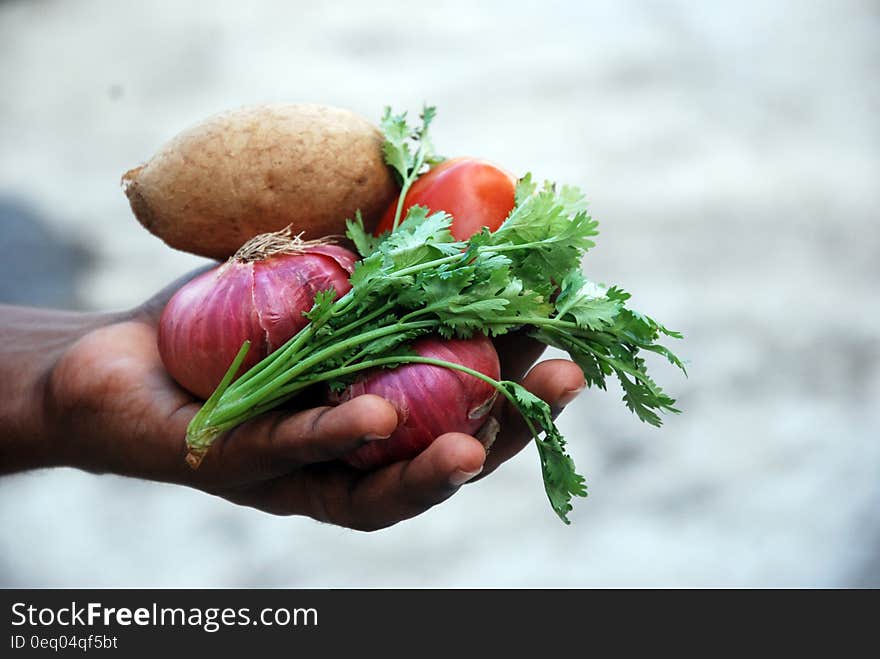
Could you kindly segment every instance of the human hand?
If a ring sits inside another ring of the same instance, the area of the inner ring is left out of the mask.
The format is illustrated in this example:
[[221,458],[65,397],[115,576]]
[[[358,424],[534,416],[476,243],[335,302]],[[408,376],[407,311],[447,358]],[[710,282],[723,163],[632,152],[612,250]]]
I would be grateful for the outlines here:
[[[186,485],[267,512],[284,515],[302,515],[353,529],[375,530],[414,516],[451,496],[465,481],[491,472],[529,443],[530,435],[515,409],[500,401],[493,413],[502,428],[488,454],[478,439],[458,432],[440,436],[418,457],[366,473],[354,469],[335,459],[370,441],[378,441],[392,433],[397,424],[397,414],[391,404],[376,396],[360,396],[336,407],[275,410],[221,435],[196,471],[185,464],[185,430],[201,403],[175,384],[164,370],[157,348],[157,322],[163,306],[182,281],[165,290],[132,313],[106,318],[106,322],[85,329],[71,344],[62,346],[45,381],[43,431],[49,439],[51,463]],[[536,365],[522,380],[525,387],[559,410],[584,386],[583,375],[577,366],[565,360],[552,360]],[[544,348],[524,337],[510,336],[497,341],[505,378],[520,379]]]

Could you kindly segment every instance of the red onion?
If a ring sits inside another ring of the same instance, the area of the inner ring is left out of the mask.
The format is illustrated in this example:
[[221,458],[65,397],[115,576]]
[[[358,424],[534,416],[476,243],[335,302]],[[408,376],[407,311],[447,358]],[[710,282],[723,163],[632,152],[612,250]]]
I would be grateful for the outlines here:
[[[388,400],[397,410],[400,424],[389,439],[371,441],[343,459],[353,467],[368,469],[417,456],[438,436],[447,432],[474,433],[484,424],[493,404],[498,390],[484,381],[458,370],[426,364],[406,364],[391,370],[382,369],[371,372],[335,397],[339,403],[364,394],[375,394]],[[470,339],[447,340],[435,337],[427,337],[416,341],[411,347],[419,355],[460,364],[497,380],[500,376],[499,358],[491,341],[482,334]]]
[[341,296],[351,288],[348,280],[357,259],[356,255],[341,247],[316,241],[305,242],[290,238],[289,230],[258,236],[247,243],[230,260],[190,281],[175,294],[164,309],[159,326],[159,351],[166,369],[179,384],[200,398],[207,399],[219,383],[245,340],[251,340],[250,349],[239,375],[282,345],[309,322],[302,313],[311,309],[316,293],[333,288]]

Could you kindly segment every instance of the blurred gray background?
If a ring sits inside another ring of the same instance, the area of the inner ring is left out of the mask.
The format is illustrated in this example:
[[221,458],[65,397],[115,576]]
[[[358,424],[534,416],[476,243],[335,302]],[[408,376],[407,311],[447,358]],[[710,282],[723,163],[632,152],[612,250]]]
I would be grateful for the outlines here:
[[136,223],[118,184],[120,176],[180,130],[216,111],[264,101],[317,102],[349,108],[376,120],[385,104],[417,110],[425,100],[440,107],[434,139],[444,154],[486,156],[513,171],[583,186],[603,234],[584,266],[591,278],[620,284],[635,293],[634,305],[687,334],[676,350],[690,360],[690,380],[658,361],[654,372],[685,410],[659,430],[642,425],[619,403],[620,390],[588,392],[559,419],[592,495],[577,504],[570,528],[558,522],[544,498],[535,451],[529,448],[491,477],[423,516],[379,533],[363,534],[296,518],[275,518],[182,488],[66,470],[28,473],[0,480],[0,584],[76,586],[880,586],[880,316],[877,290],[880,271],[880,5],[876,1],[774,2],[396,2],[42,2],[0,1],[0,297],[5,301],[86,309],[128,308],[202,261],[164,246]]

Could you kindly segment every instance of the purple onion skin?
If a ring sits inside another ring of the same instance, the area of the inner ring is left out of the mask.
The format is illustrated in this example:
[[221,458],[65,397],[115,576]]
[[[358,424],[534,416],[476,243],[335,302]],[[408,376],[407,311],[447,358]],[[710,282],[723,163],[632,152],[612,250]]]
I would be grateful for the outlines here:
[[217,386],[245,340],[251,340],[250,350],[239,372],[241,374],[282,345],[308,323],[302,312],[310,310],[316,293],[333,288],[341,297],[351,288],[348,278],[358,257],[351,252],[335,245],[312,246],[303,254],[277,254],[262,260],[246,262],[233,259],[197,277],[178,290],[165,307],[160,320],[158,343],[160,355],[167,370],[177,383],[199,398],[207,399]]
[[[414,457],[432,443],[436,437],[448,432],[475,433],[485,422],[492,408],[497,392],[493,386],[461,371],[425,364],[408,364],[392,369],[380,369],[370,372],[333,399],[341,403],[363,394],[375,394],[389,401],[397,409],[399,425],[389,439],[372,441],[343,458],[350,466],[366,470]],[[427,337],[416,341],[412,347],[420,355],[460,364],[497,380],[500,376],[499,358],[491,341],[482,334],[470,339],[447,340],[436,337]]]

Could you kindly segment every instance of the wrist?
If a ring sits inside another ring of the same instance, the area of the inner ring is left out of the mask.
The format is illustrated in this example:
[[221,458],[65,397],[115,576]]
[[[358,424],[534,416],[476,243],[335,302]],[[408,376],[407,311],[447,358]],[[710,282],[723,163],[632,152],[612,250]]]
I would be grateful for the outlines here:
[[54,368],[65,352],[80,338],[93,329],[115,321],[119,315],[58,311],[0,305],[0,337],[4,338],[0,346],[0,475],[44,467],[66,465],[68,453],[62,436],[65,420],[57,418],[57,408],[52,399],[52,376]]
[[36,468],[42,465],[47,457],[47,437],[38,413],[39,401],[43,394],[42,378],[36,374],[36,369],[5,363],[2,368],[3,384],[0,384],[0,475]]

